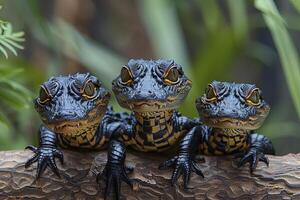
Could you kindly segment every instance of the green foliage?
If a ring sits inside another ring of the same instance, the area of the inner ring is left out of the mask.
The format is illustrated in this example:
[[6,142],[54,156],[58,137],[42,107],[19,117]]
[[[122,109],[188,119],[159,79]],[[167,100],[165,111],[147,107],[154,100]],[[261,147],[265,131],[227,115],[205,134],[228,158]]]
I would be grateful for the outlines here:
[[22,37],[24,36],[24,32],[13,32],[12,25],[8,22],[7,22],[0,20],[0,50],[3,55],[7,58],[8,58],[8,54],[7,50],[11,51],[16,57],[17,55],[17,50],[15,49],[23,49],[23,46],[18,43],[23,42],[26,40]]
[[[153,55],[158,58],[172,58],[183,65],[189,76],[193,81],[193,88],[180,111],[187,116],[198,116],[194,104],[195,98],[202,93],[207,83],[214,79],[231,81],[244,82],[250,81],[258,84],[265,83],[261,71],[266,69],[275,70],[273,65],[277,58],[276,49],[267,44],[263,44],[256,36],[258,29],[266,26],[260,16],[253,12],[253,1],[237,0],[227,0],[222,2],[215,0],[188,1],[156,0],[142,0],[137,2],[137,7],[126,9],[132,9],[132,15],[143,25],[139,29],[147,38],[150,45],[143,48],[153,49]],[[70,68],[66,67],[69,60],[83,66],[96,75],[110,88],[111,82],[119,72],[120,67],[130,59],[125,57],[117,46],[112,45],[108,42],[102,43],[89,37],[88,25],[84,35],[69,22],[63,20],[56,16],[46,15],[42,12],[50,12],[46,9],[41,9],[41,1],[35,0],[22,1],[11,0],[6,3],[12,6],[11,18],[16,16],[17,22],[26,26],[33,41],[39,43],[41,49],[51,52],[45,60],[43,68],[35,66],[31,62],[22,73],[14,66],[23,66],[27,63],[12,63],[7,69],[12,72],[6,79],[32,86],[37,95],[37,86],[49,76],[70,72]],[[271,0],[256,0],[256,5],[262,12],[273,37],[283,65],[283,70],[295,105],[300,104],[299,88],[297,55],[285,26],[299,32],[299,16],[295,14],[292,16],[280,15]],[[282,91],[267,91],[271,94],[282,97],[272,101],[272,111],[261,131],[272,138],[292,137],[297,136],[298,123],[293,121],[296,113],[290,105],[290,101],[281,96]],[[3,109],[0,120],[12,123],[7,119],[11,114],[6,105],[12,104],[13,111],[18,110],[18,115],[13,117],[14,126],[10,126],[10,133],[16,133],[27,137],[38,138],[34,132],[40,123],[37,115],[33,109],[22,109],[29,97],[17,98],[5,101],[3,96],[0,103]],[[114,27],[110,30],[104,30],[105,34],[109,34],[123,23],[122,19],[114,19],[104,25]],[[129,28],[120,34],[113,34],[117,41],[127,40],[132,27],[128,24]],[[14,144],[9,144],[8,135],[0,135],[0,148],[5,147],[15,148]],[[6,83],[0,86],[12,91],[13,86]],[[290,0],[293,4],[299,11],[299,0]],[[42,69],[44,74],[28,71],[35,68]],[[110,12],[106,12],[105,17],[111,17]],[[23,140],[17,144],[22,148]],[[240,76],[239,72],[243,73],[245,68],[245,74]],[[95,12],[94,15],[99,17],[99,13]],[[248,76],[248,71],[254,74]],[[16,92],[20,95],[26,95],[20,92]],[[101,26],[101,23],[92,26]],[[287,19],[288,24],[282,19]],[[81,15],[85,15],[82,9]],[[2,70],[0,73],[7,73]],[[112,106],[116,106],[114,101]]]
[[[28,107],[28,104],[31,98],[30,91],[20,84],[16,79],[19,74],[23,72],[23,69],[19,67],[13,67],[6,65],[6,66],[1,64],[0,67],[0,131],[1,129],[0,139],[2,148],[9,145],[4,141],[10,141],[11,137],[10,132],[13,129],[11,125],[14,122],[8,117],[12,111],[17,112],[23,109]],[[25,41],[24,37],[24,32],[13,32],[12,24],[6,21],[0,20],[0,51],[8,60],[8,50],[16,56],[17,56],[17,49],[23,49],[23,46],[19,44]],[[1,63],[4,63],[3,59]],[[15,139],[14,141],[20,141]]]
[[290,1],[298,11],[300,14],[300,1],[298,0],[290,0]]
[[143,1],[138,1],[140,10],[139,11],[150,39],[153,48],[157,57],[170,58],[174,59],[178,62],[182,64],[186,71],[190,70],[189,69],[189,60],[185,42],[183,38],[183,34],[180,25],[178,21],[174,4],[170,4],[169,0],[141,0]]
[[275,4],[272,0],[256,0],[255,3],[256,8],[262,12],[264,19],[271,33],[277,49],[279,54],[283,69],[293,101],[299,117],[300,119],[300,68],[299,57],[296,49],[290,37],[286,27],[286,23],[278,11]]

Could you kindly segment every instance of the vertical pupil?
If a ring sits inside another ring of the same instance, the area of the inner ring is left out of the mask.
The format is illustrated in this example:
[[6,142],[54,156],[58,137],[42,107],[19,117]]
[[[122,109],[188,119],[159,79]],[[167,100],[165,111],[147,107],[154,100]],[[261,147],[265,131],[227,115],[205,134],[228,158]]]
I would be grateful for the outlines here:
[[256,103],[259,101],[259,96],[258,92],[254,92],[254,95],[252,95],[252,100],[255,104]]
[[169,73],[166,78],[173,82],[176,82],[177,81],[179,77],[179,73],[177,69],[173,68],[169,71]]
[[207,89],[206,94],[207,98],[210,99],[214,98],[215,96],[213,89],[210,85]]
[[42,102],[47,100],[49,97],[44,88],[41,88],[40,91],[40,99]]
[[88,96],[92,96],[94,93],[94,87],[93,83],[89,82],[89,84],[88,82],[85,88],[85,94],[90,95]]
[[131,81],[131,77],[129,72],[127,68],[123,67],[121,71],[121,79],[123,83],[124,81],[124,83],[129,81],[130,79]]

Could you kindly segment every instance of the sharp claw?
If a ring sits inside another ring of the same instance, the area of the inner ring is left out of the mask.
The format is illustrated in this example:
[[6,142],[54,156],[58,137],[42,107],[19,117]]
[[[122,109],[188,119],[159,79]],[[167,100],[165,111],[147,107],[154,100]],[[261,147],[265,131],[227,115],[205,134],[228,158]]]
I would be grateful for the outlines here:
[[127,175],[128,174],[129,174],[133,172],[134,171],[134,167],[132,166],[125,166],[125,169],[124,169]]
[[259,162],[260,161],[264,162],[267,166],[268,168],[269,166],[269,159],[265,156],[263,156],[259,158]]
[[133,184],[131,178],[130,180],[125,170],[124,168],[121,176],[123,177],[121,179],[127,183],[128,185],[132,187]]
[[257,155],[253,155],[252,162],[250,166],[250,173],[252,174],[254,170],[255,170],[257,166],[258,160],[256,156]]
[[38,154],[35,154],[33,157],[28,160],[25,164],[25,168],[27,168],[32,164],[38,160]]
[[117,177],[115,181],[114,179],[115,185],[114,183],[115,191],[115,196],[117,200],[121,199],[120,198],[120,190],[121,184],[120,177]]
[[241,159],[238,163],[238,168],[239,168],[245,164],[245,163],[250,161],[251,157],[252,156],[248,154],[242,158]]
[[41,175],[45,170],[47,165],[45,164],[47,163],[46,160],[45,160],[42,158],[40,158],[38,162],[37,171],[36,179],[35,180],[39,179]]
[[116,164],[111,165],[107,164],[102,173],[97,174],[97,183],[99,184],[101,178],[105,178],[106,186],[104,192],[104,200],[108,197],[112,190],[115,195],[115,199],[120,199],[121,191],[121,187],[122,181],[123,181],[129,185],[133,190],[137,190],[138,188],[134,181],[127,176],[126,170],[133,171],[134,167],[125,167],[124,163],[120,163],[115,165]]
[[201,163],[205,163],[206,162],[204,157],[200,155],[196,155],[194,159],[194,161],[201,162]]
[[184,189],[186,190],[190,189],[192,189],[188,187],[188,185],[190,178],[190,172],[187,168],[186,170],[185,168],[183,176]]
[[166,169],[174,166],[178,157],[177,156],[160,164],[158,168],[161,170],[165,170]]
[[257,165],[257,161],[253,161],[249,168],[250,168],[250,173],[253,174],[253,172],[256,168]]
[[48,164],[51,169],[55,174],[56,175],[60,178],[61,178],[60,174],[57,168],[54,158],[53,157],[49,159],[48,160]]
[[24,148],[32,151],[35,153],[37,152],[37,148],[32,145],[30,145]]
[[197,175],[202,177],[203,179],[204,177],[204,176],[200,168],[197,164],[198,163],[192,162],[192,169]]
[[55,154],[59,159],[61,164],[63,164],[64,160],[64,157],[62,152],[58,150],[57,151],[56,149]]
[[171,184],[173,187],[180,176],[181,174],[181,167],[177,167],[179,166],[176,167],[171,179]]
[[109,176],[107,180],[104,194],[104,199],[106,199],[109,195],[111,188],[112,180],[112,176]]

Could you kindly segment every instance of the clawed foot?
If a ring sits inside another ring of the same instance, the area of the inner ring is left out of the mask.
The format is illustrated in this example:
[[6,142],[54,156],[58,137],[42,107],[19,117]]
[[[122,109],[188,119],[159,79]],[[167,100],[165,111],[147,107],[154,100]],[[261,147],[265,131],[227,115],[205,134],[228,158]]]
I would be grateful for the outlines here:
[[[177,156],[173,157],[175,158],[170,159],[159,165],[159,169],[166,169],[171,167],[174,168],[173,174],[172,175],[171,182],[172,186],[175,184],[180,176],[183,175],[183,180],[184,188],[185,190],[190,189],[191,189],[188,185],[191,171],[204,178],[204,176],[200,168],[197,164],[195,159],[191,159],[191,157],[189,155],[185,154]],[[199,160],[204,161],[204,159],[203,157],[196,159]]]
[[241,156],[240,154],[238,157],[242,157],[238,163],[237,166],[240,167],[244,165],[244,164],[248,162],[249,164],[250,173],[252,174],[253,172],[256,168],[259,161],[260,161],[264,162],[268,167],[269,165],[269,160],[265,155],[265,154],[261,152],[254,148],[252,148],[245,154]]
[[60,175],[57,166],[56,167],[55,157],[59,158],[59,159],[62,165],[63,163],[63,155],[61,151],[53,147],[48,147],[42,146],[38,148],[31,145],[29,146],[28,146],[24,149],[28,149],[34,152],[35,154],[33,157],[28,160],[25,164],[25,168],[27,168],[34,163],[37,162],[37,169],[36,180],[38,179],[45,170],[48,165],[54,173],[59,177],[60,177]]
[[97,182],[100,186],[100,180],[104,180],[106,185],[105,188],[104,195],[104,199],[106,199],[109,195],[112,188],[116,196],[115,197],[116,199],[120,199],[120,195],[121,183],[123,181],[129,185],[134,191],[138,190],[138,184],[137,180],[133,179],[129,179],[128,175],[126,174],[133,172],[134,168],[132,167],[126,167],[125,165],[115,164],[107,164],[102,173],[97,174]]

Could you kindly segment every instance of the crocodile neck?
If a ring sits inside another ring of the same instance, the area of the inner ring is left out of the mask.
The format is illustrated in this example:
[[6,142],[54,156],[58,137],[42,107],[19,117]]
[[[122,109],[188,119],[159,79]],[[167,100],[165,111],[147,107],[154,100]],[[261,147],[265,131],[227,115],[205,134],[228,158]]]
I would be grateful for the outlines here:
[[209,138],[209,142],[213,148],[215,152],[212,152],[218,155],[229,154],[230,154],[246,149],[248,146],[248,136],[250,133],[250,131],[245,129],[238,129],[218,128],[212,128],[212,133]]
[[173,140],[177,140],[174,137],[174,117],[173,119],[174,110],[164,110],[166,111],[152,112],[135,112],[134,114],[137,121],[135,128],[135,133],[134,138],[136,142],[135,148],[142,151],[159,151],[167,148],[173,144]]

